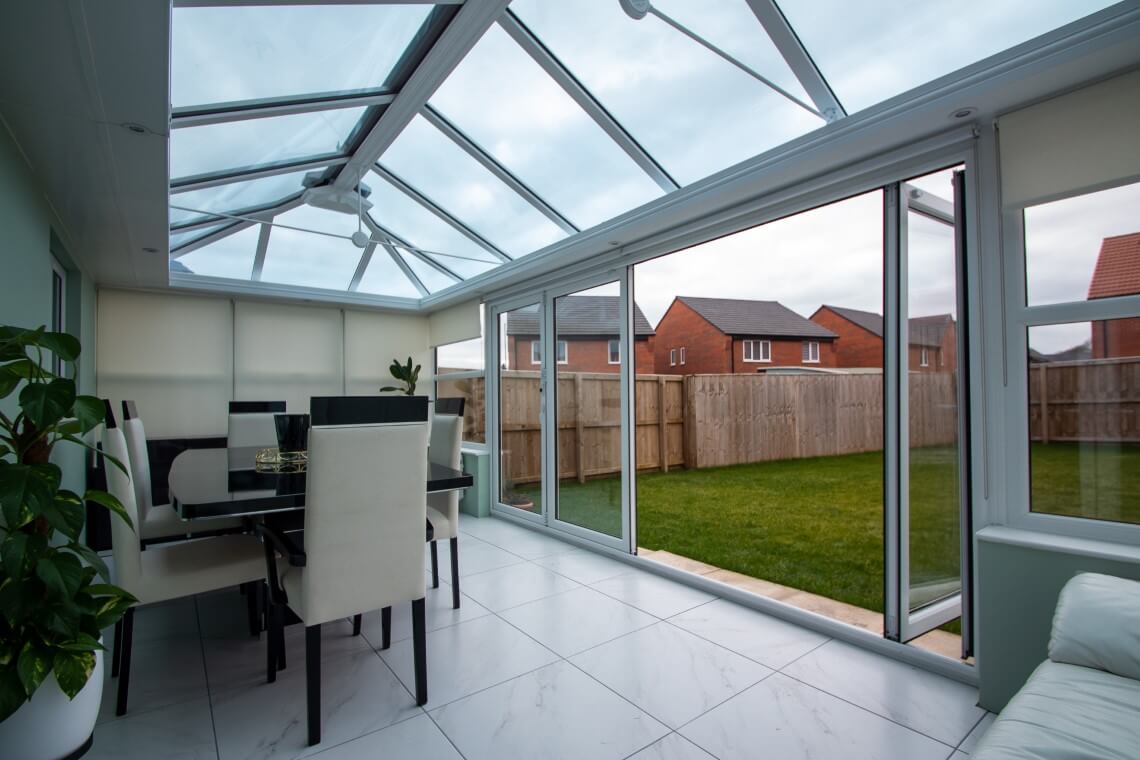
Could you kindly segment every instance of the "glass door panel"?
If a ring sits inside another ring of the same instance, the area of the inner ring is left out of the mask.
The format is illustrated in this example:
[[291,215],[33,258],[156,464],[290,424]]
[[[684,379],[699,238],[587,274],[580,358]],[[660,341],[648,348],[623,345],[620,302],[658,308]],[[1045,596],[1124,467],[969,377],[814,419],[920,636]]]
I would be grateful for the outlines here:
[[500,313],[498,319],[499,360],[498,379],[499,463],[499,504],[514,510],[542,516],[544,508],[542,494],[543,402],[542,381],[542,349],[541,345],[543,310],[538,302]]

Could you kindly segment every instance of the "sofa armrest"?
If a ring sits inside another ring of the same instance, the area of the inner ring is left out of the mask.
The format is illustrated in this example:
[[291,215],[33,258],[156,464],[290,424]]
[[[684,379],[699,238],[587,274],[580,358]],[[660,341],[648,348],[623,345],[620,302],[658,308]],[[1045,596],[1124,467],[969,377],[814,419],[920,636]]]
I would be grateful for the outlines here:
[[1095,573],[1081,573],[1069,580],[1061,591],[1054,616],[1049,644],[1049,657],[1051,661],[1093,668],[1140,681],[1140,582]]

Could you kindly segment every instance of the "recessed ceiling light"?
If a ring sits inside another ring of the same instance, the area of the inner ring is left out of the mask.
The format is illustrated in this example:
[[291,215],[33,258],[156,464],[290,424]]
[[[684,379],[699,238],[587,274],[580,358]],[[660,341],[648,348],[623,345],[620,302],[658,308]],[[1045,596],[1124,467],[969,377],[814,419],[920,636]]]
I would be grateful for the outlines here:
[[962,107],[951,112],[950,117],[952,119],[964,119],[972,117],[978,113],[978,109],[975,107]]
[[158,248],[150,246],[142,247],[142,251],[149,254],[158,253]]
[[615,241],[609,241],[609,245],[612,246],[620,246],[622,242],[618,241],[614,240]]
[[144,126],[140,124],[132,122],[124,122],[121,126],[134,133],[139,134],[145,134],[150,131]]

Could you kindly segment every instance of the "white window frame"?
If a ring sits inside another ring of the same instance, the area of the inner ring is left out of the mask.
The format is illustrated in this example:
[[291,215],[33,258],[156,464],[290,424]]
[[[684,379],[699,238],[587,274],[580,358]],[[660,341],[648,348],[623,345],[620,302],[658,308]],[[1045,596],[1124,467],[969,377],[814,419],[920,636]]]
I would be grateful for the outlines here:
[[[50,301],[52,307],[51,324],[48,329],[57,332],[67,332],[66,308],[67,304],[67,273],[61,264],[52,255],[51,262],[52,273]],[[53,373],[62,376],[65,368],[62,358],[50,351],[50,366]],[[57,294],[56,283],[57,277],[59,283]]]
[[568,342],[565,340],[556,340],[556,364],[561,365],[565,365],[569,363],[568,358]]
[[541,365],[541,340],[532,340],[530,343],[530,361],[531,365]]
[[[806,340],[802,342],[801,359],[803,364],[816,364],[820,363],[820,341],[814,341]],[[803,349],[807,350],[807,358],[803,358]],[[814,359],[812,357],[814,352]]]
[[[771,341],[766,339],[747,339],[742,341],[742,361],[749,363],[771,363]],[[759,348],[759,356],[757,356],[757,345]]]
[[670,366],[676,366],[677,362],[677,349],[670,349],[669,356],[669,362]]
[[929,367],[929,359],[928,348],[924,346],[920,346],[920,367]]
[[686,365],[686,347],[681,347],[679,350],[679,365]]
[[[621,359],[620,339],[609,339],[607,343],[607,363],[610,365],[620,365]],[[618,360],[614,360],[615,353]]]

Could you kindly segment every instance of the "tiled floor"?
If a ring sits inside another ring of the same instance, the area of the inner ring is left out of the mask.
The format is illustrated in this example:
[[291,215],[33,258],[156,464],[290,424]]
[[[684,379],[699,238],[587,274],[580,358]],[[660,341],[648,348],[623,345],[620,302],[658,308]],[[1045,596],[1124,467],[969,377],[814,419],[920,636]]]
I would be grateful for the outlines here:
[[[412,647],[409,609],[394,609],[391,649],[379,653],[379,614],[367,615],[362,637],[353,638],[349,623],[325,626],[322,656],[323,742],[314,748],[305,747],[304,648],[300,627],[287,630],[288,668],[273,685],[264,683],[264,644],[245,633],[244,600],[233,590],[142,610],[137,615],[130,711],[125,718],[113,718],[113,681],[106,685],[103,713],[89,758],[291,758],[314,755],[322,760],[384,758],[428,760],[536,758],[678,760],[721,758],[883,758],[947,760],[964,758],[990,721],[969,687],[878,656],[500,520],[465,518],[461,524],[461,610],[451,610],[449,586],[428,591],[429,704],[420,710],[412,699]],[[448,568],[448,549],[441,545],[441,569]]]

